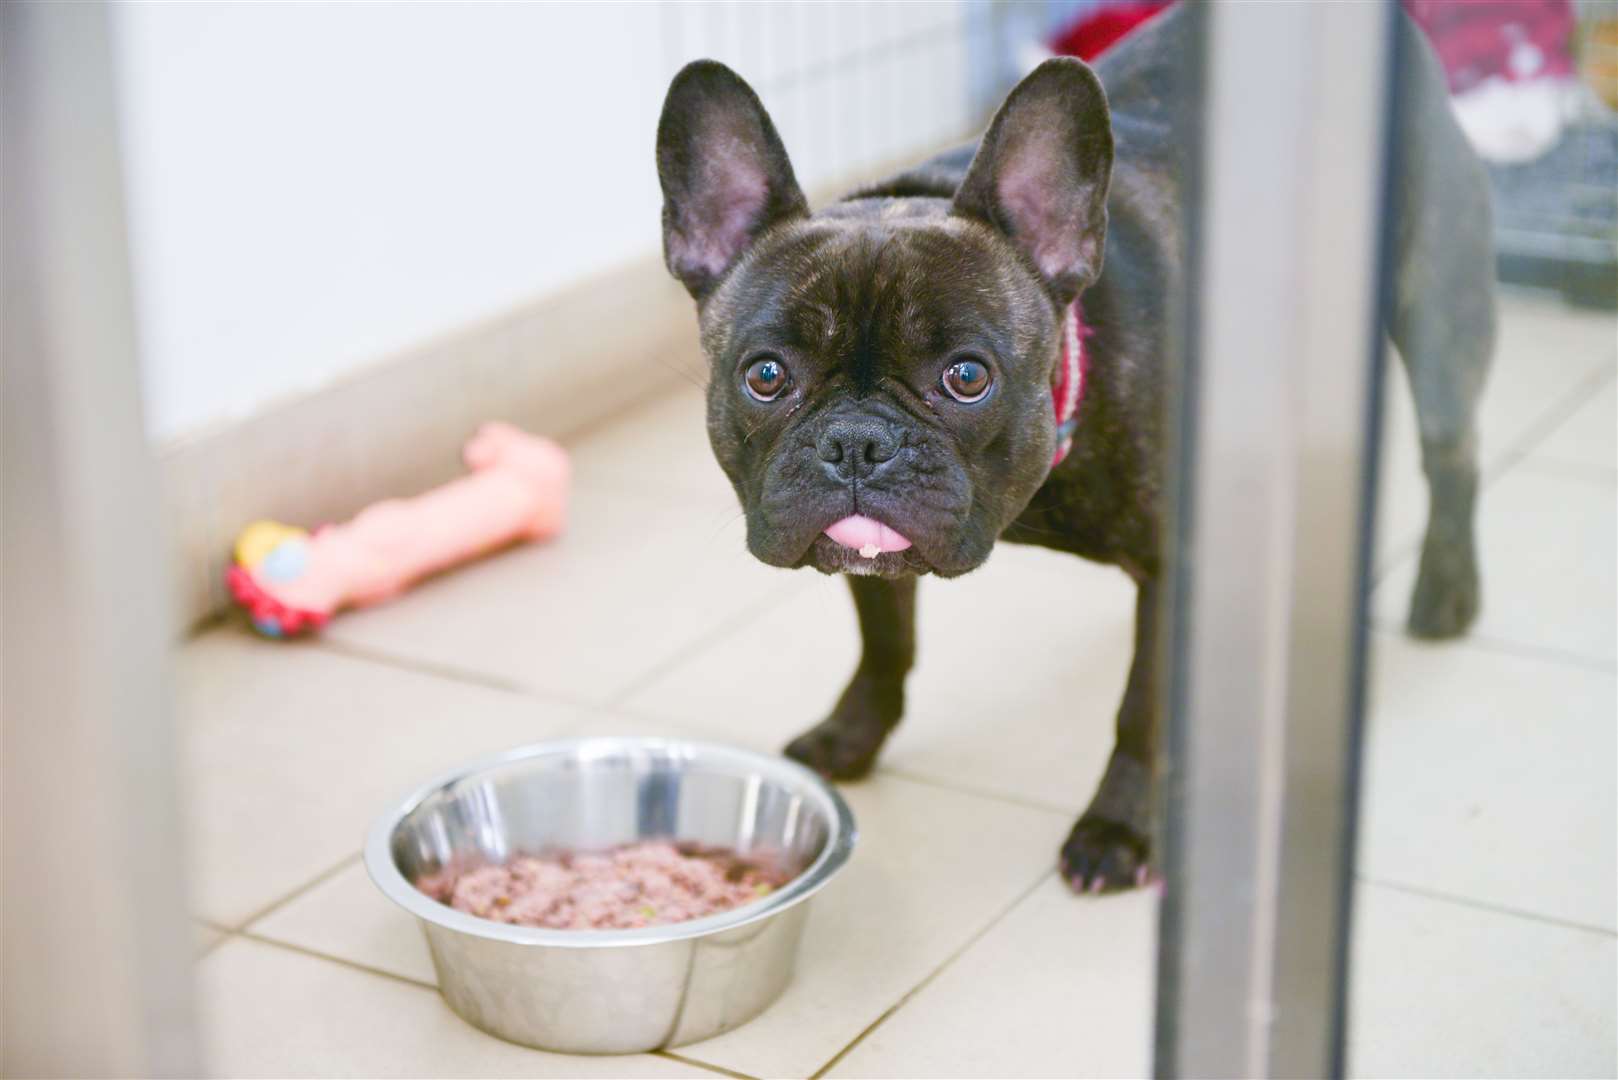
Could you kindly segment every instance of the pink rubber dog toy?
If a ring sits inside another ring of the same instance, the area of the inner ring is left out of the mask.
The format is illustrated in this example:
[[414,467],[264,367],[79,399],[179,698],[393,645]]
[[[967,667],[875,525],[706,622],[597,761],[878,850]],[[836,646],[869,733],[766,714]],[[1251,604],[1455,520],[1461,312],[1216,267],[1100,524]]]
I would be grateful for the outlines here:
[[388,500],[370,506],[347,523],[322,527],[313,532],[268,521],[255,522],[240,533],[225,580],[234,600],[248,612],[256,629],[270,637],[284,637],[320,628],[338,609],[370,605],[390,598],[426,576],[519,540],[537,540],[557,534],[564,526],[570,467],[565,451],[554,442],[528,434],[506,423],[485,423],[464,447],[463,459],[472,474],[413,498]]

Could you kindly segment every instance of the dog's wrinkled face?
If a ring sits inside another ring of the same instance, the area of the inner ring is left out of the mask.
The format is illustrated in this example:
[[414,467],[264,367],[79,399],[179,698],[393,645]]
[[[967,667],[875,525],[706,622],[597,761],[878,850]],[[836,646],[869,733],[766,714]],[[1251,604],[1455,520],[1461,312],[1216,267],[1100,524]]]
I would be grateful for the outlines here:
[[[702,307],[703,345],[713,364],[709,396],[709,430],[717,458],[730,476],[747,512],[749,547],[765,563],[861,573],[964,572],[983,562],[1000,530],[1024,507],[1047,473],[1055,441],[1050,385],[1058,325],[1045,292],[1025,269],[999,260],[987,228],[947,214],[947,204],[896,206],[885,213],[807,219],[769,235]],[[858,520],[836,540],[825,530],[851,516]],[[879,522],[903,539],[893,539],[859,521]]]
[[702,343],[712,366],[707,405],[710,440],[745,509],[749,550],[768,564],[890,576],[929,572],[952,577],[982,564],[1000,532],[1022,511],[1048,473],[1056,437],[1050,387],[1060,351],[1060,310],[1099,272],[1111,147],[1101,90],[1086,67],[1066,62],[1042,67],[1008,98],[955,198],[852,199],[810,217],[777,134],[750,88],[722,65],[699,61],[675,78],[659,130],[666,261],[699,302]]

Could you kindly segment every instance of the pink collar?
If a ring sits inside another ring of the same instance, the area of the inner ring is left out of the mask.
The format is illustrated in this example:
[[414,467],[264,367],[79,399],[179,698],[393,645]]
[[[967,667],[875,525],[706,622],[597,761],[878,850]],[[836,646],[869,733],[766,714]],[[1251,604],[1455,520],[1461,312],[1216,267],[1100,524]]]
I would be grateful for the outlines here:
[[1089,332],[1082,322],[1078,303],[1076,299],[1068,308],[1064,320],[1062,356],[1053,385],[1053,404],[1057,426],[1057,444],[1052,463],[1053,468],[1070,453],[1077,424],[1077,410],[1083,393],[1088,364],[1083,347],[1083,339]]

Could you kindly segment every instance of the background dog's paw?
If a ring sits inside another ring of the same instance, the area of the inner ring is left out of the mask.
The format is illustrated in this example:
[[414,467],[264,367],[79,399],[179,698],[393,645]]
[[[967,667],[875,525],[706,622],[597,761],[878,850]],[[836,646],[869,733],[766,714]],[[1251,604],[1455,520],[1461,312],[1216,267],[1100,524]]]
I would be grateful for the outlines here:
[[1084,817],[1077,822],[1061,850],[1060,871],[1076,893],[1111,892],[1145,885],[1149,877],[1148,859],[1149,845],[1147,839],[1129,826],[1099,818]]
[[848,724],[834,717],[825,721],[791,741],[784,751],[787,756],[807,766],[823,776],[835,780],[851,780],[865,776],[873,766],[887,734],[885,727],[873,724]]
[[1430,541],[1424,545],[1417,581],[1413,590],[1407,626],[1412,636],[1429,639],[1453,638],[1465,632],[1475,619],[1480,607],[1480,583],[1472,543],[1452,541]]

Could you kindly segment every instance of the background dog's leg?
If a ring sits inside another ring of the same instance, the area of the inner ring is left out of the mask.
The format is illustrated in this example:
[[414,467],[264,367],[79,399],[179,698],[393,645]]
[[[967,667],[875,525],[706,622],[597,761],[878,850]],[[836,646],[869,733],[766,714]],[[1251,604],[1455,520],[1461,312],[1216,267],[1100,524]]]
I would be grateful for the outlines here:
[[1462,634],[1473,621],[1480,607],[1480,588],[1474,532],[1474,512],[1478,481],[1476,408],[1494,345],[1492,257],[1485,242],[1466,259],[1433,253],[1424,257],[1443,258],[1448,265],[1438,268],[1436,288],[1396,311],[1389,330],[1405,365],[1419,420],[1422,460],[1430,495],[1429,518],[1408,618],[1408,630],[1418,637],[1443,638]]
[[853,779],[869,772],[886,737],[902,718],[905,680],[915,658],[915,577],[894,580],[849,576],[848,581],[855,600],[862,638],[862,656],[853,676],[829,717],[788,744],[785,754],[834,779]]
[[1396,121],[1395,253],[1397,261],[1388,330],[1403,360],[1418,414],[1424,468],[1430,491],[1429,520],[1408,619],[1411,634],[1441,639],[1464,633],[1479,611],[1480,591],[1473,523],[1478,478],[1476,408],[1493,353],[1495,333],[1495,262],[1489,178],[1454,117],[1438,59],[1409,19],[1400,19],[1399,52],[1404,69]]
[[1138,587],[1134,657],[1123,702],[1118,713],[1115,748],[1099,786],[1089,806],[1074,827],[1061,851],[1061,870],[1076,891],[1109,891],[1143,884],[1147,875],[1154,794],[1153,768],[1159,707],[1156,683],[1158,592],[1155,582],[1143,579]]

